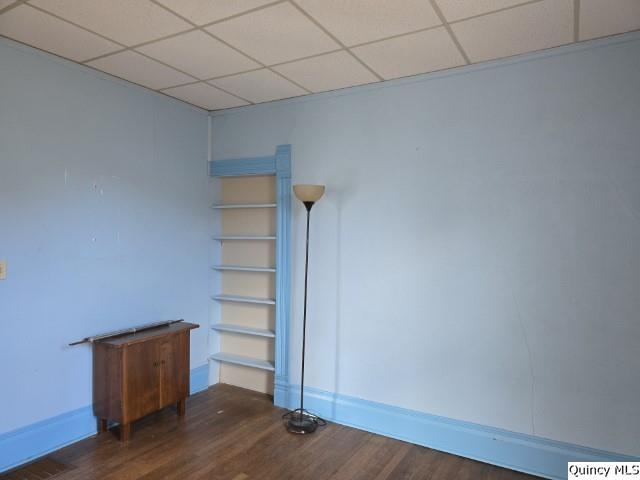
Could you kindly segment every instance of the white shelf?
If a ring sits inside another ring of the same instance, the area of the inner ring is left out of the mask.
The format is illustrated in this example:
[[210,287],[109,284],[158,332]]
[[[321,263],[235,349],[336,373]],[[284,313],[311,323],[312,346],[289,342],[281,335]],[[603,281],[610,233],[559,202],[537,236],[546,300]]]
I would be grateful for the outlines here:
[[214,236],[213,239],[218,241],[235,240],[276,240],[276,236],[270,236],[248,235],[224,235],[222,236]]
[[212,325],[212,329],[217,331],[235,333],[255,336],[271,338],[275,338],[275,332],[271,330],[266,329],[254,328],[237,325],[220,323]]
[[275,305],[275,299],[263,298],[252,297],[231,295],[215,295],[212,297],[214,300],[223,301],[243,303]]
[[245,366],[270,371],[274,371],[275,367],[273,362],[262,360],[252,358],[228,353],[219,352],[210,356],[211,360]]
[[274,203],[270,203],[266,204],[237,204],[215,205],[212,206],[213,209],[243,209],[266,208],[275,208],[278,206]]
[[258,267],[248,266],[226,265],[216,265],[212,269],[223,271],[228,271],[251,272],[276,272],[275,267]]

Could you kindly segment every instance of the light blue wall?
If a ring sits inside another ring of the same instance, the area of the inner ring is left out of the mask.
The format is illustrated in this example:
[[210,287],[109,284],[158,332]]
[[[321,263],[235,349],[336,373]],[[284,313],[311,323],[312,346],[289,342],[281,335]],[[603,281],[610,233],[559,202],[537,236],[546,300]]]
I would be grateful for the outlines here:
[[[213,120],[213,157],[219,159],[262,155],[280,144],[292,144],[293,183],[326,182],[327,193],[312,213],[307,383],[317,389],[450,418],[626,454],[640,455],[640,320],[640,37],[638,33],[470,68],[216,114]],[[303,208],[296,204],[293,217],[293,295],[291,379],[298,378],[304,234]]]
[[0,258],[8,260],[8,279],[0,282],[0,433],[91,405],[91,359],[89,346],[69,348],[65,344],[91,334],[164,319],[183,318],[203,326],[192,333],[191,368],[206,364],[210,283],[210,193],[207,171],[207,118],[205,112],[5,40],[0,40]]

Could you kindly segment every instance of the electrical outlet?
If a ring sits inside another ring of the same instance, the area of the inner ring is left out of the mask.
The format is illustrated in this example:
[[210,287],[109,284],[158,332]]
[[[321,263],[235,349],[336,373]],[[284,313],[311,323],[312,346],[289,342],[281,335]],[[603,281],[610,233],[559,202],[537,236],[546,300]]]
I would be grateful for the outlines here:
[[6,260],[0,260],[0,280],[2,280],[6,279],[7,271],[7,264]]

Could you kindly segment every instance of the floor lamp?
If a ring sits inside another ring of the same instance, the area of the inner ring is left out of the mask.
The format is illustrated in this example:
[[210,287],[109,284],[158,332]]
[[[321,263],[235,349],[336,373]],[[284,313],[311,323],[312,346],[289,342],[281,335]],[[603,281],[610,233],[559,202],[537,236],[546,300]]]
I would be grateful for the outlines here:
[[305,361],[306,326],[307,312],[307,296],[308,274],[309,252],[309,235],[310,213],[313,206],[323,195],[326,187],[322,185],[295,185],[293,188],[295,195],[304,205],[307,211],[306,226],[306,245],[305,266],[304,289],[303,331],[302,346],[302,358],[300,391],[300,407],[294,410],[288,412],[282,417],[287,419],[287,428],[289,432],[299,434],[305,434],[314,432],[318,426],[322,426],[327,423],[321,418],[311,413],[304,409],[304,383]]

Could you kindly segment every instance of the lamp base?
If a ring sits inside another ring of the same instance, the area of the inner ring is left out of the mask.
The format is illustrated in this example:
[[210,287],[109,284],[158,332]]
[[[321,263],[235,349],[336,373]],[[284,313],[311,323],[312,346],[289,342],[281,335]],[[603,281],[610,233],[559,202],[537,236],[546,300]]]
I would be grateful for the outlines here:
[[315,432],[318,426],[322,426],[326,425],[326,421],[323,419],[303,409],[298,409],[287,412],[283,417],[283,419],[287,419],[286,426],[287,430],[291,433],[298,434],[307,434]]

